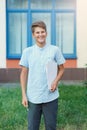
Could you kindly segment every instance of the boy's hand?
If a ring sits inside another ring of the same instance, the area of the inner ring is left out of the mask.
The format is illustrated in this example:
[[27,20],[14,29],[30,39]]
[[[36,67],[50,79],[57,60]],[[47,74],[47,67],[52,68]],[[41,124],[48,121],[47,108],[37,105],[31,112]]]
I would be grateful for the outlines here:
[[24,107],[28,107],[28,101],[26,96],[25,95],[22,99],[22,104]]
[[58,85],[58,82],[55,80],[54,80],[51,86],[51,89],[50,89],[53,93],[55,91]]

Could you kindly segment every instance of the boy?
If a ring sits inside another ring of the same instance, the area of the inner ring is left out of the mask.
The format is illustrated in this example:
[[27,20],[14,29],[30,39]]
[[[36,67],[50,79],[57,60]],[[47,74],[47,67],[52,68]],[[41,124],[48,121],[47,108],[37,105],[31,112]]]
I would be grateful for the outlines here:
[[[57,113],[58,105],[58,99],[59,95],[57,86],[58,86],[59,81],[61,78],[64,72],[64,68],[63,63],[64,65],[65,60],[61,52],[58,47],[46,43],[47,32],[45,23],[42,21],[38,21],[34,23],[33,23],[31,28],[33,37],[35,39],[36,43],[36,44],[31,47],[26,48],[23,52],[20,62],[20,64],[22,67],[20,78],[22,93],[22,103],[24,107],[29,107],[28,116],[28,130],[39,130],[39,128],[41,116],[43,113],[45,124],[46,130],[56,130]],[[50,61],[54,61],[57,63],[58,67],[58,73],[56,77],[51,86],[50,91],[48,88],[46,73],[46,64]],[[27,89],[27,96],[26,93],[26,87]]]

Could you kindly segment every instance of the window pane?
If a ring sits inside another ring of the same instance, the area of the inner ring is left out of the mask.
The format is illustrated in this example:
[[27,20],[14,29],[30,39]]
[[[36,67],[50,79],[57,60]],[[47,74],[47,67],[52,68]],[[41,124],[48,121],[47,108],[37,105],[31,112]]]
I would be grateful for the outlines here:
[[13,9],[11,8],[16,9],[24,9],[28,8],[28,0],[7,0],[7,7]]
[[[51,14],[49,13],[32,13],[32,22],[38,21],[41,20],[39,21],[44,21],[47,27],[47,35],[48,33],[47,37],[47,41],[46,39],[47,43],[51,43]],[[33,45],[35,42],[33,38],[33,40]]]
[[56,15],[56,22],[57,20],[56,25],[56,43],[62,50],[64,54],[70,54],[68,53],[72,54],[74,50],[74,14],[72,13],[66,13],[68,14],[62,13],[60,13]]
[[9,13],[9,28],[8,32],[9,30],[9,36],[8,34],[9,38],[8,36],[9,44],[9,54],[21,54],[22,50],[27,46],[27,15],[24,13]]
[[52,7],[52,0],[31,0],[31,8],[34,9],[51,9]]
[[75,9],[76,4],[76,0],[56,0],[55,5],[56,9]]

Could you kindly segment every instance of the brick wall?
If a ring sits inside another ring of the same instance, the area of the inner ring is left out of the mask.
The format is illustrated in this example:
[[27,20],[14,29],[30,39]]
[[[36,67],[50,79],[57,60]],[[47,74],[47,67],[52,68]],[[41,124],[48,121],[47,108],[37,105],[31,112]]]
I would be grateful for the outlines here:
[[[17,68],[10,68],[12,69],[8,68],[10,69],[0,69],[0,83],[6,83],[7,81],[7,83],[11,82],[12,83],[21,81],[20,80],[20,75],[21,69]],[[83,68],[75,68],[69,69],[71,68],[66,68],[65,71],[64,76],[63,74],[62,80],[66,80],[64,81],[69,80],[67,81],[71,80],[69,81],[73,80],[78,81],[84,80],[87,80],[87,69]]]

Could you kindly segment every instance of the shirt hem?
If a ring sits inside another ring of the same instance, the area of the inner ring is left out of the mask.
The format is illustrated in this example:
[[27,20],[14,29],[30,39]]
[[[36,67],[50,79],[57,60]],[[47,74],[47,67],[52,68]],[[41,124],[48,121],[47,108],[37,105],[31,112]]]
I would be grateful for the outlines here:
[[33,100],[27,100],[30,102],[36,104],[48,103],[53,101],[59,98],[59,94],[58,96],[54,98],[47,101],[37,102],[31,101]]

